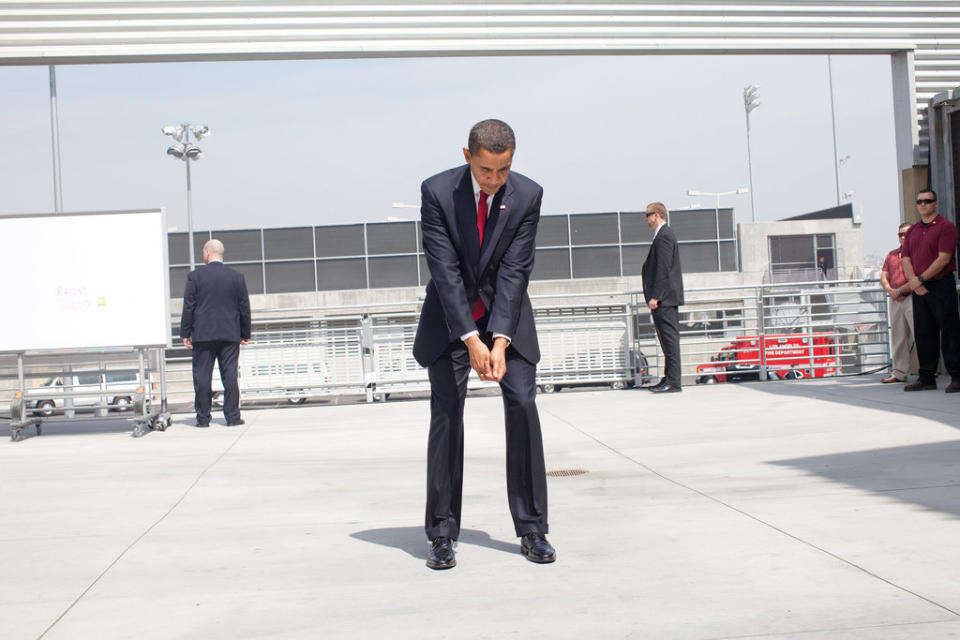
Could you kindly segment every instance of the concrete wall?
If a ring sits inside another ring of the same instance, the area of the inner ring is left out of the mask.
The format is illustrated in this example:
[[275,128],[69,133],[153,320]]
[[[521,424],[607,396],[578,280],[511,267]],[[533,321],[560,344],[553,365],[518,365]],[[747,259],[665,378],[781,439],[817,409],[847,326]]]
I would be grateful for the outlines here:
[[838,279],[859,278],[862,272],[863,256],[861,225],[850,219],[814,219],[812,220],[795,220],[742,224],[738,225],[739,248],[741,259],[741,271],[748,280],[762,282],[769,271],[770,261],[768,236],[834,234],[835,244]]

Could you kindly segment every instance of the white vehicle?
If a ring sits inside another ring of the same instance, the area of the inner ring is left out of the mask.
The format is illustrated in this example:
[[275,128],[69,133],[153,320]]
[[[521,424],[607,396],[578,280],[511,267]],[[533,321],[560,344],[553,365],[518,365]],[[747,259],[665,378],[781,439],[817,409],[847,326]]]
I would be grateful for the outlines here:
[[79,371],[70,376],[57,376],[49,378],[41,386],[26,391],[26,407],[32,410],[33,415],[48,417],[60,412],[65,408],[64,392],[81,394],[71,396],[74,408],[88,408],[107,403],[117,411],[130,410],[135,395],[140,384],[137,372],[87,372]]

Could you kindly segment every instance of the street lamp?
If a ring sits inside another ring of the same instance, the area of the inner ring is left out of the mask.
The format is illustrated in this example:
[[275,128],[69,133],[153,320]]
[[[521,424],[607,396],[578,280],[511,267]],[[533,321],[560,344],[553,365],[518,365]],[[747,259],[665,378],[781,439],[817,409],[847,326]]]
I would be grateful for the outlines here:
[[202,150],[190,140],[191,132],[198,143],[203,138],[211,135],[210,129],[205,125],[192,125],[188,123],[178,125],[163,126],[162,133],[173,138],[177,142],[166,149],[166,154],[184,161],[186,166],[187,202],[187,217],[190,271],[194,270],[195,266],[192,212],[192,196],[190,166],[190,161],[200,159],[203,155]]
[[754,204],[752,174],[752,163],[750,143],[750,113],[760,106],[759,93],[759,87],[754,85],[750,85],[744,88],[743,93],[744,104],[746,119],[746,129],[748,154],[749,187],[751,203],[751,221],[755,223],[756,219]]
[[688,196],[710,196],[716,198],[715,218],[717,245],[718,269],[722,272],[722,259],[720,249],[719,211],[720,197],[728,195],[738,195],[751,192],[746,188],[739,188],[735,190],[722,192],[706,192],[690,189],[686,192]]

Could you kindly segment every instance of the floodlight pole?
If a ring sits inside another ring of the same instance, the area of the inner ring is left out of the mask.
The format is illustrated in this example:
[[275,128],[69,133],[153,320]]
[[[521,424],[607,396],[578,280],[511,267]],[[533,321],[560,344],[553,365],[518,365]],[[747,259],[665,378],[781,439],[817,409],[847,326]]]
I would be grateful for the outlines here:
[[835,174],[836,196],[837,206],[840,206],[841,198],[839,180],[839,170],[840,160],[837,142],[837,130],[834,100],[834,93],[832,71],[832,56],[828,54],[827,57],[830,100],[831,120],[831,127],[833,139],[834,162]]
[[[187,209],[188,240],[189,246],[190,268],[191,273],[195,268],[195,256],[193,228],[192,203],[192,191],[190,167],[190,158],[185,154],[184,158],[186,166]],[[189,130],[187,130],[186,141],[189,142]]]
[[752,163],[750,139],[750,113],[760,105],[759,94],[759,88],[754,85],[750,85],[744,88],[743,93],[746,122],[746,131],[748,158],[749,189],[751,204],[751,220],[754,224],[756,220],[754,201],[754,191],[752,179]]
[[58,122],[57,99],[55,65],[49,65],[49,72],[51,115],[51,127],[53,159],[54,201],[54,210],[59,213],[63,211],[60,160]]

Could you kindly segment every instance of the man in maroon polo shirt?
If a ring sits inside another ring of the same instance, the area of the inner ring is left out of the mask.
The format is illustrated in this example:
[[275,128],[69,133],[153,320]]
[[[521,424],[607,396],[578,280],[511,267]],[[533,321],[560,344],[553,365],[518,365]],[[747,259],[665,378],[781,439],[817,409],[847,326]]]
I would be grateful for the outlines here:
[[892,375],[882,380],[883,383],[906,382],[910,364],[910,355],[914,347],[913,335],[914,331],[913,306],[910,292],[902,292],[902,288],[908,283],[902,267],[902,248],[906,233],[912,225],[903,222],[898,229],[899,246],[888,254],[884,262],[881,274],[881,284],[890,297],[889,306],[889,321],[891,337]]
[[944,391],[951,393],[960,391],[960,316],[954,272],[956,268],[955,252],[957,247],[958,233],[954,225],[938,214],[936,193],[929,188],[918,193],[916,203],[921,220],[909,229],[902,247],[903,269],[908,281],[896,291],[901,295],[908,291],[913,292],[914,334],[919,363],[919,380],[904,387],[905,391],[936,389],[935,375],[941,350],[945,367],[952,380]]

